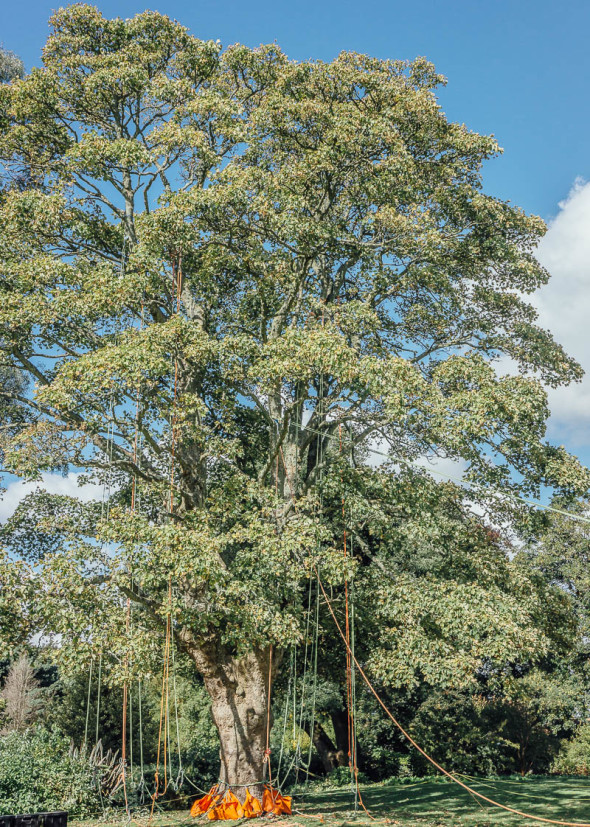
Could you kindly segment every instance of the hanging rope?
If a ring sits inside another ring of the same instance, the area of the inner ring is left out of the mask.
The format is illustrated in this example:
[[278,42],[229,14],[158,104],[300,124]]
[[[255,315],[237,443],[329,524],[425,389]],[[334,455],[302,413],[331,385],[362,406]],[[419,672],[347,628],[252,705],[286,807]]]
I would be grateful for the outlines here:
[[294,674],[294,647],[291,647],[290,658],[290,664],[288,682],[284,708],[282,733],[280,743],[280,749],[277,768],[277,780],[280,787],[280,778],[283,758],[289,708],[291,697],[291,693]]
[[[169,574],[168,583],[168,608],[166,620],[166,625],[161,697],[156,766],[154,781],[154,791],[152,798],[149,821],[151,823],[157,798],[166,792],[168,785],[168,755],[170,744],[169,700],[169,678],[170,656],[172,629],[172,578]],[[171,423],[171,451],[169,485],[169,513],[172,518],[174,511],[175,448],[176,448],[178,380],[178,353],[175,352],[174,363],[173,405]],[[178,263],[172,262],[172,280],[175,293],[176,315],[180,315],[182,284],[181,256],[179,256]],[[159,777],[160,760],[163,753],[164,771],[164,789],[160,794]]]
[[[313,730],[315,723],[315,708],[317,685],[317,647],[318,637],[317,610],[319,603],[319,587],[316,592],[316,619],[309,660],[312,666],[308,665],[309,632],[311,623],[312,578],[309,579],[308,603],[306,617],[305,644],[303,661],[302,688],[299,704],[296,695],[297,684],[296,665],[297,646],[293,646],[291,650],[291,662],[285,707],[279,764],[276,775],[278,788],[284,788],[291,771],[295,766],[295,778],[297,783],[299,771],[303,770],[306,774],[306,780],[309,780],[309,771],[311,763],[313,742]],[[287,719],[291,694],[291,687],[293,683],[293,743],[294,753],[281,779],[281,770]],[[306,763],[302,760],[301,747],[305,706],[308,696],[309,682],[308,675],[311,670],[313,674],[311,702],[312,706],[308,755]],[[297,723],[297,707],[299,707],[299,715]]]
[[319,581],[316,590],[316,601],[315,624],[314,640],[313,661],[313,675],[312,704],[310,719],[310,730],[308,754],[307,763],[305,768],[306,774],[306,786],[309,782],[310,768],[311,764],[313,747],[313,737],[315,726],[315,717],[317,690],[318,662],[319,634],[319,618],[320,596]]
[[[358,776],[356,741],[356,722],[354,714],[353,679],[354,662],[353,657],[354,653],[351,644],[351,626],[350,622],[351,610],[351,603],[349,599],[349,588],[348,577],[345,576],[344,584],[345,602],[345,627],[346,661],[347,718],[348,736],[348,764],[350,768],[355,810],[358,810],[358,803],[372,820],[375,820],[365,805],[362,798]],[[341,467],[341,498],[343,533],[343,549],[346,567],[349,558],[348,544],[344,477]],[[339,453],[342,458],[342,427],[339,423]]]
[[310,578],[308,586],[308,596],[306,617],[305,638],[305,643],[303,655],[303,668],[301,697],[299,707],[298,736],[294,754],[296,770],[295,777],[295,782],[298,783],[300,769],[303,769],[301,761],[301,734],[303,730],[303,719],[308,690],[308,658],[309,638],[311,619],[312,580]]
[[[131,625],[131,601],[128,596],[126,606],[125,632],[127,645],[124,661],[123,705],[122,718],[122,739],[121,756],[122,762],[121,779],[127,816],[131,817],[128,800],[127,783],[127,739],[128,703],[130,712],[129,719],[130,771],[133,772],[132,712],[132,697],[129,693],[129,647],[128,643]],[[135,405],[133,449],[132,453],[134,470],[138,462],[138,451],[141,381],[138,375],[136,392]],[[137,476],[135,469],[132,477],[131,500],[131,511],[133,515],[136,510]],[[141,307],[140,331],[144,327],[144,302],[142,298]],[[131,587],[133,590],[133,574],[131,570]]]
[[[162,739],[163,741],[164,775],[164,788],[163,793],[165,793],[167,788],[166,740],[165,731],[165,700],[167,681],[167,674],[169,659],[170,625],[170,614],[168,613],[167,617],[164,650],[164,661],[162,679],[159,726],[157,749],[156,766],[154,780],[154,792],[152,796],[152,801],[150,815],[150,821],[153,816],[154,809],[156,801],[160,794],[160,780],[159,773],[162,750]],[[171,581],[169,581],[169,593],[171,589]],[[164,739],[161,738],[164,726]]]
[[272,670],[273,647],[271,643],[269,650],[269,661],[266,712],[266,740],[263,761],[263,781],[267,776],[269,781],[272,785],[272,776],[270,760],[271,751],[270,746],[271,711]]
[[95,735],[95,744],[98,744],[99,738],[100,707],[101,697],[102,668],[103,654],[101,649],[99,655],[98,677],[97,688],[96,720]]
[[[129,745],[129,771],[130,777],[133,783],[134,777],[133,748],[133,695],[131,679],[130,677],[128,692],[129,718],[129,729],[128,733]],[[130,632],[131,638],[133,641],[133,618],[132,607],[130,604]],[[130,675],[133,675],[133,652],[131,652],[129,660],[130,660]]]
[[494,806],[522,817],[546,823],[558,825],[562,827],[590,827],[590,822],[573,822],[550,819],[524,812],[500,803],[482,794],[463,782],[455,775],[444,768],[418,744],[399,722],[383,701],[372,683],[348,646],[345,636],[324,586],[321,580],[318,581],[325,601],[338,632],[349,652],[361,676],[381,707],[390,719],[412,746],[440,772],[473,796]]
[[[125,655],[124,666],[125,675],[123,689],[122,739],[121,760],[122,763],[121,779],[123,790],[126,814],[130,818],[130,812],[128,799],[126,778],[127,738],[127,716],[128,694],[128,678],[129,656],[128,648]],[[128,640],[129,636],[130,624],[131,602],[127,597],[126,622],[126,639]]]
[[139,730],[140,765],[140,783],[138,789],[142,797],[143,791],[146,785],[145,783],[144,764],[143,739],[142,699],[141,684],[141,678],[138,681],[138,708]]
[[93,673],[94,657],[92,657],[90,664],[87,697],[86,718],[85,722],[84,743],[84,747],[86,750],[88,739],[88,733],[90,714],[91,691],[92,685],[92,677]]
[[[527,813],[500,803],[482,794],[463,782],[455,775],[444,768],[418,744],[404,728],[385,704],[356,658],[346,634],[342,629],[315,564],[312,563],[322,593],[338,632],[343,641],[351,661],[355,665],[363,679],[383,710],[412,746],[438,770],[452,781],[464,789],[471,795],[505,811],[530,819],[563,827],[590,827],[590,822],[573,822],[551,819]],[[359,802],[367,814],[374,820],[364,804],[361,796]],[[358,768],[356,778],[357,790],[359,794],[358,781]],[[283,456],[283,462],[286,474],[288,473]]]
[[[106,441],[106,451],[108,462],[108,468],[106,476],[103,480],[101,502],[101,521],[110,519],[110,508],[114,436],[114,405],[112,395],[109,404],[109,416]],[[96,747],[99,741],[102,677],[103,649],[101,645],[99,652],[95,729],[95,737],[94,742]],[[90,663],[84,741],[85,747],[88,742],[88,734],[90,718],[91,690],[94,658],[93,656]],[[102,799],[100,786],[97,781],[99,793]]]
[[[350,652],[350,618],[348,577],[345,576],[344,585],[345,607],[345,635],[347,644],[346,653],[346,702],[347,718],[348,764],[351,771],[351,780],[354,773],[352,755],[354,732],[354,722],[351,715],[352,697],[351,661]],[[340,472],[341,492],[341,499],[343,542],[343,554],[346,567],[348,562],[348,548],[345,507],[344,482],[342,467]],[[339,453],[342,458],[342,427],[339,423]],[[355,810],[357,803],[355,795]]]
[[[356,765],[356,756],[353,765],[352,758],[352,741],[355,737],[354,720],[350,719],[352,703],[352,696],[349,692],[349,686],[351,686],[350,677],[352,665],[352,652],[350,645],[349,607],[348,594],[348,581],[345,577],[346,615],[346,625],[348,637],[344,636],[347,643],[347,702],[348,724],[349,752],[349,765],[351,768],[354,779],[355,791],[355,808],[357,801],[368,816],[373,820],[375,820],[365,805],[360,791],[360,787],[358,779],[358,768]],[[346,558],[348,555],[347,548],[348,548],[346,527],[344,495],[342,495],[343,528],[344,536],[344,553]],[[280,446],[280,454],[287,479],[289,478],[289,471],[286,464],[282,448]],[[317,571],[314,565],[319,585],[321,585]],[[297,510],[297,506],[294,501],[294,509]],[[294,490],[291,485],[291,490]],[[343,482],[342,485],[344,491]]]
[[172,661],[173,687],[175,723],[177,747],[178,771],[175,783],[176,790],[179,791],[184,781],[184,772],[182,762],[180,739],[180,730],[178,704],[178,700],[176,680],[176,660],[175,651],[176,649],[173,634],[171,639]]

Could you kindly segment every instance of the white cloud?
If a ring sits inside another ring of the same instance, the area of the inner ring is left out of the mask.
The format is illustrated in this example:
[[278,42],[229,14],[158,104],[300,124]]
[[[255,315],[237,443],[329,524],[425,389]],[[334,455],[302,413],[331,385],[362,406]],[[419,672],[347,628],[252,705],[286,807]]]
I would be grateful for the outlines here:
[[532,299],[539,312],[539,323],[549,329],[570,355],[575,356],[587,373],[582,383],[548,391],[551,409],[550,434],[552,438],[579,446],[589,443],[590,409],[590,184],[578,179],[565,200],[559,204],[559,211],[550,223],[548,232],[539,246],[537,254],[539,261],[551,272],[552,279]]
[[[467,462],[446,457],[432,456],[421,456],[410,464],[425,469],[436,481],[449,481],[462,482],[467,466]],[[389,453],[387,440],[373,440],[369,444],[369,449],[367,457],[367,464],[373,468],[377,468],[385,463],[389,458],[394,459]],[[401,470],[401,465],[393,460],[393,466],[397,471]]]
[[50,473],[44,473],[40,482],[29,482],[17,481],[10,483],[0,500],[0,522],[3,522],[13,514],[20,501],[38,488],[42,488],[50,493],[75,497],[83,501],[98,500],[102,498],[103,492],[102,486],[91,484],[78,485],[80,473],[70,473],[66,476]]
[[445,481],[462,482],[465,471],[467,467],[467,463],[462,460],[456,460],[451,458],[435,457],[424,457],[418,459],[414,464],[423,468],[438,481]]

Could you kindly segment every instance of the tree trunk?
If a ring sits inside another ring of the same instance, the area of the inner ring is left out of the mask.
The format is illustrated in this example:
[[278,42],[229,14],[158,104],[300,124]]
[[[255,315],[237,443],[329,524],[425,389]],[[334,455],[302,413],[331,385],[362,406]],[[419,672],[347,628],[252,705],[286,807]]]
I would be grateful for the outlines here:
[[348,763],[348,755],[350,746],[349,741],[349,724],[348,713],[346,709],[340,709],[330,713],[331,720],[334,730],[336,745],[337,749],[345,755],[346,759],[343,763]]
[[[199,664],[212,705],[212,716],[220,737],[220,782],[233,790],[240,800],[244,799],[246,785],[254,795],[262,795],[262,781],[268,778],[268,768],[265,764],[265,754],[268,716],[267,699],[269,676],[269,649],[250,652],[238,657],[225,654],[215,658],[214,663],[209,659],[204,668]],[[273,656],[273,674],[278,663],[278,658]]]
[[346,753],[336,747],[331,739],[319,722],[315,721],[312,734],[311,729],[311,722],[303,722],[303,728],[311,738],[314,746],[322,763],[324,770],[327,774],[331,773],[336,767],[345,766],[347,762]]

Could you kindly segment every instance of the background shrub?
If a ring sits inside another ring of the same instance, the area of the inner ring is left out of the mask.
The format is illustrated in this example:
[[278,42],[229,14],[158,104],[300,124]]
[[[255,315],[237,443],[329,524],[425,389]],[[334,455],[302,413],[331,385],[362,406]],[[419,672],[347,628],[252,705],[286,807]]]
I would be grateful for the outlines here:
[[59,731],[37,727],[22,732],[12,731],[0,738],[0,813],[23,813],[43,811],[64,810],[76,815],[89,815],[102,810],[92,768],[84,753],[78,755],[71,750],[69,739]]
[[559,774],[590,775],[590,724],[585,724],[580,727],[575,735],[571,740],[564,743],[553,765],[553,771]]

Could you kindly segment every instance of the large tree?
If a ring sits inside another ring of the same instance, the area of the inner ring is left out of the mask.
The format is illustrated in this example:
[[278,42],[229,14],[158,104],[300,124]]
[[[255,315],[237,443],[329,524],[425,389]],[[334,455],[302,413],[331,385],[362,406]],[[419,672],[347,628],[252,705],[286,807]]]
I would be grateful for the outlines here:
[[[6,466],[23,477],[46,470],[80,468],[105,485],[104,508],[39,496],[39,553],[34,566],[45,630],[61,634],[60,657],[84,660],[108,648],[128,676],[132,664],[144,665],[169,617],[175,642],[203,676],[221,741],[221,779],[233,784],[259,781],[263,771],[267,693],[286,646],[302,637],[308,581],[319,572],[337,599],[344,579],[363,568],[368,630],[381,642],[372,667],[386,681],[435,680],[486,658],[533,657],[547,648],[547,635],[531,632],[538,606],[531,583],[512,584],[507,554],[467,515],[459,489],[448,496],[460,530],[436,531],[426,497],[414,542],[450,556],[453,588],[438,588],[436,575],[419,577],[419,559],[396,580],[396,563],[412,549],[411,521],[403,544],[404,489],[426,485],[425,476],[400,471],[408,461],[431,455],[462,460],[481,500],[487,486],[534,494],[542,485],[581,492],[588,480],[574,459],[544,441],[547,407],[544,387],[579,379],[581,370],[537,323],[524,297],[548,279],[532,253],[544,229],[542,221],[482,192],[480,164],[499,151],[495,141],[446,120],[433,91],[443,80],[427,61],[384,61],[346,52],[330,63],[289,61],[276,46],[226,48],[193,37],[180,24],[154,12],[108,21],[93,6],[75,5],[54,14],[41,68],[0,90],[0,157],[6,172],[27,185],[9,190],[0,208],[2,283],[0,337],[7,360],[35,382],[35,394],[20,394],[30,420],[3,440]],[[452,552],[466,532],[472,538],[468,565],[453,566]],[[391,456],[392,463],[376,470],[366,463],[376,442]],[[511,356],[522,374],[499,377],[492,360]],[[125,600],[134,605],[134,621],[126,633]],[[343,553],[343,522],[352,541]]]

